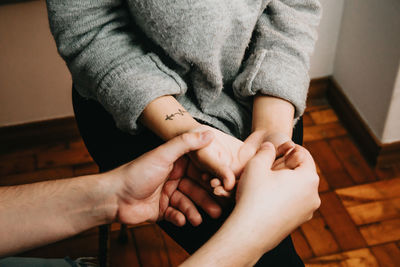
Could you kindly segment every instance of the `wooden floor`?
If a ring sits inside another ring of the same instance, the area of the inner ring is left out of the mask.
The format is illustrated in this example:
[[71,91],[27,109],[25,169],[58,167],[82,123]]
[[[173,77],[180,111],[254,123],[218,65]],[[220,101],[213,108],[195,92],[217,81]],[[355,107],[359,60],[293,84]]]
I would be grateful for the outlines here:
[[[300,227],[292,235],[296,249],[307,265],[312,267],[321,266],[400,266],[400,164],[395,164],[376,169],[367,163],[331,108],[325,100],[311,102],[304,116],[304,143],[316,160],[321,178],[320,189],[322,204],[314,218]],[[48,179],[61,178],[94,173],[98,171],[81,140],[67,140],[58,144],[30,148],[22,151],[17,151],[0,156],[0,185],[9,185]],[[128,243],[122,244],[117,241],[118,225],[113,225],[111,258],[112,266],[176,266],[188,256],[177,244],[155,225],[147,224],[129,229]],[[22,254],[23,256],[62,257],[67,255],[71,257],[96,256],[97,250],[97,229],[92,229],[73,238]]]

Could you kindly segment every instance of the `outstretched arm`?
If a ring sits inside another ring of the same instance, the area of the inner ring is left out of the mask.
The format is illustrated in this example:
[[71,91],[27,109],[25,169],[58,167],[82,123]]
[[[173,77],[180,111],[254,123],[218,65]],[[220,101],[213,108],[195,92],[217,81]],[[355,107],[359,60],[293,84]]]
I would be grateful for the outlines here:
[[117,220],[129,224],[134,224],[146,221],[154,221],[166,218],[178,225],[183,225],[187,220],[196,225],[201,223],[201,217],[193,202],[195,202],[213,217],[218,217],[221,211],[220,207],[199,187],[184,195],[176,188],[181,187],[183,192],[190,182],[184,179],[186,168],[184,154],[208,145],[212,138],[212,133],[193,133],[180,136],[135,160],[107,173],[68,179],[44,182],[19,186],[0,187],[0,257],[63,239],[95,226]]

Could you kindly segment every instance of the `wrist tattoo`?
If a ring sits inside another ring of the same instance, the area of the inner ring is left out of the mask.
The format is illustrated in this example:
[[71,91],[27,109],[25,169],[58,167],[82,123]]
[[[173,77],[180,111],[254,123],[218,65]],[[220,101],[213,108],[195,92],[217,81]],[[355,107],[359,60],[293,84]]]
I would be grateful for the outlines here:
[[183,116],[185,115],[183,114],[188,112],[187,111],[180,109],[178,109],[178,112],[170,114],[171,115],[166,115],[165,118],[165,120],[173,120],[174,117],[178,115]]

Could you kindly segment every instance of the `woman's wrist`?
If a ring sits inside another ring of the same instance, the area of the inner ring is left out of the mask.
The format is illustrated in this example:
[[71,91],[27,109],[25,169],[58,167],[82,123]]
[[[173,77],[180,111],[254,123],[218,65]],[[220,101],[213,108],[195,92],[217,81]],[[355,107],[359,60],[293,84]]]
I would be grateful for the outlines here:
[[234,211],[212,238],[197,251],[186,261],[181,266],[247,266],[253,266],[257,261],[265,252],[265,241],[269,237],[261,237],[253,230],[258,228],[253,225],[249,226],[252,223],[245,219],[242,213],[239,214]]

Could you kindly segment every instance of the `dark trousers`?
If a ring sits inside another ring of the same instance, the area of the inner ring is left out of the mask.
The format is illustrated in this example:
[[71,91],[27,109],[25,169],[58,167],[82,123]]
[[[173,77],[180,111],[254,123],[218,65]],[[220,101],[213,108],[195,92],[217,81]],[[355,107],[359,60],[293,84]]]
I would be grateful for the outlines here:
[[[145,130],[134,136],[123,132],[116,128],[115,123],[111,115],[96,101],[84,99],[73,89],[73,102],[76,119],[81,135],[91,156],[98,165],[101,172],[110,170],[130,161],[163,143],[161,139],[149,130]],[[183,227],[177,227],[170,223],[165,221],[159,222],[159,226],[166,232],[191,255],[214,234],[222,224],[230,213],[233,207],[225,210],[222,216],[218,219],[212,219],[200,210],[203,217],[203,222],[200,226],[194,227],[188,223]],[[263,256],[255,266],[275,266],[279,267],[292,266],[304,266],[294,247],[290,236],[285,239],[275,248]],[[296,143],[301,144],[303,136],[303,128],[301,119],[297,124],[293,134],[293,139]],[[236,229],[239,231],[244,231],[247,229]]]

